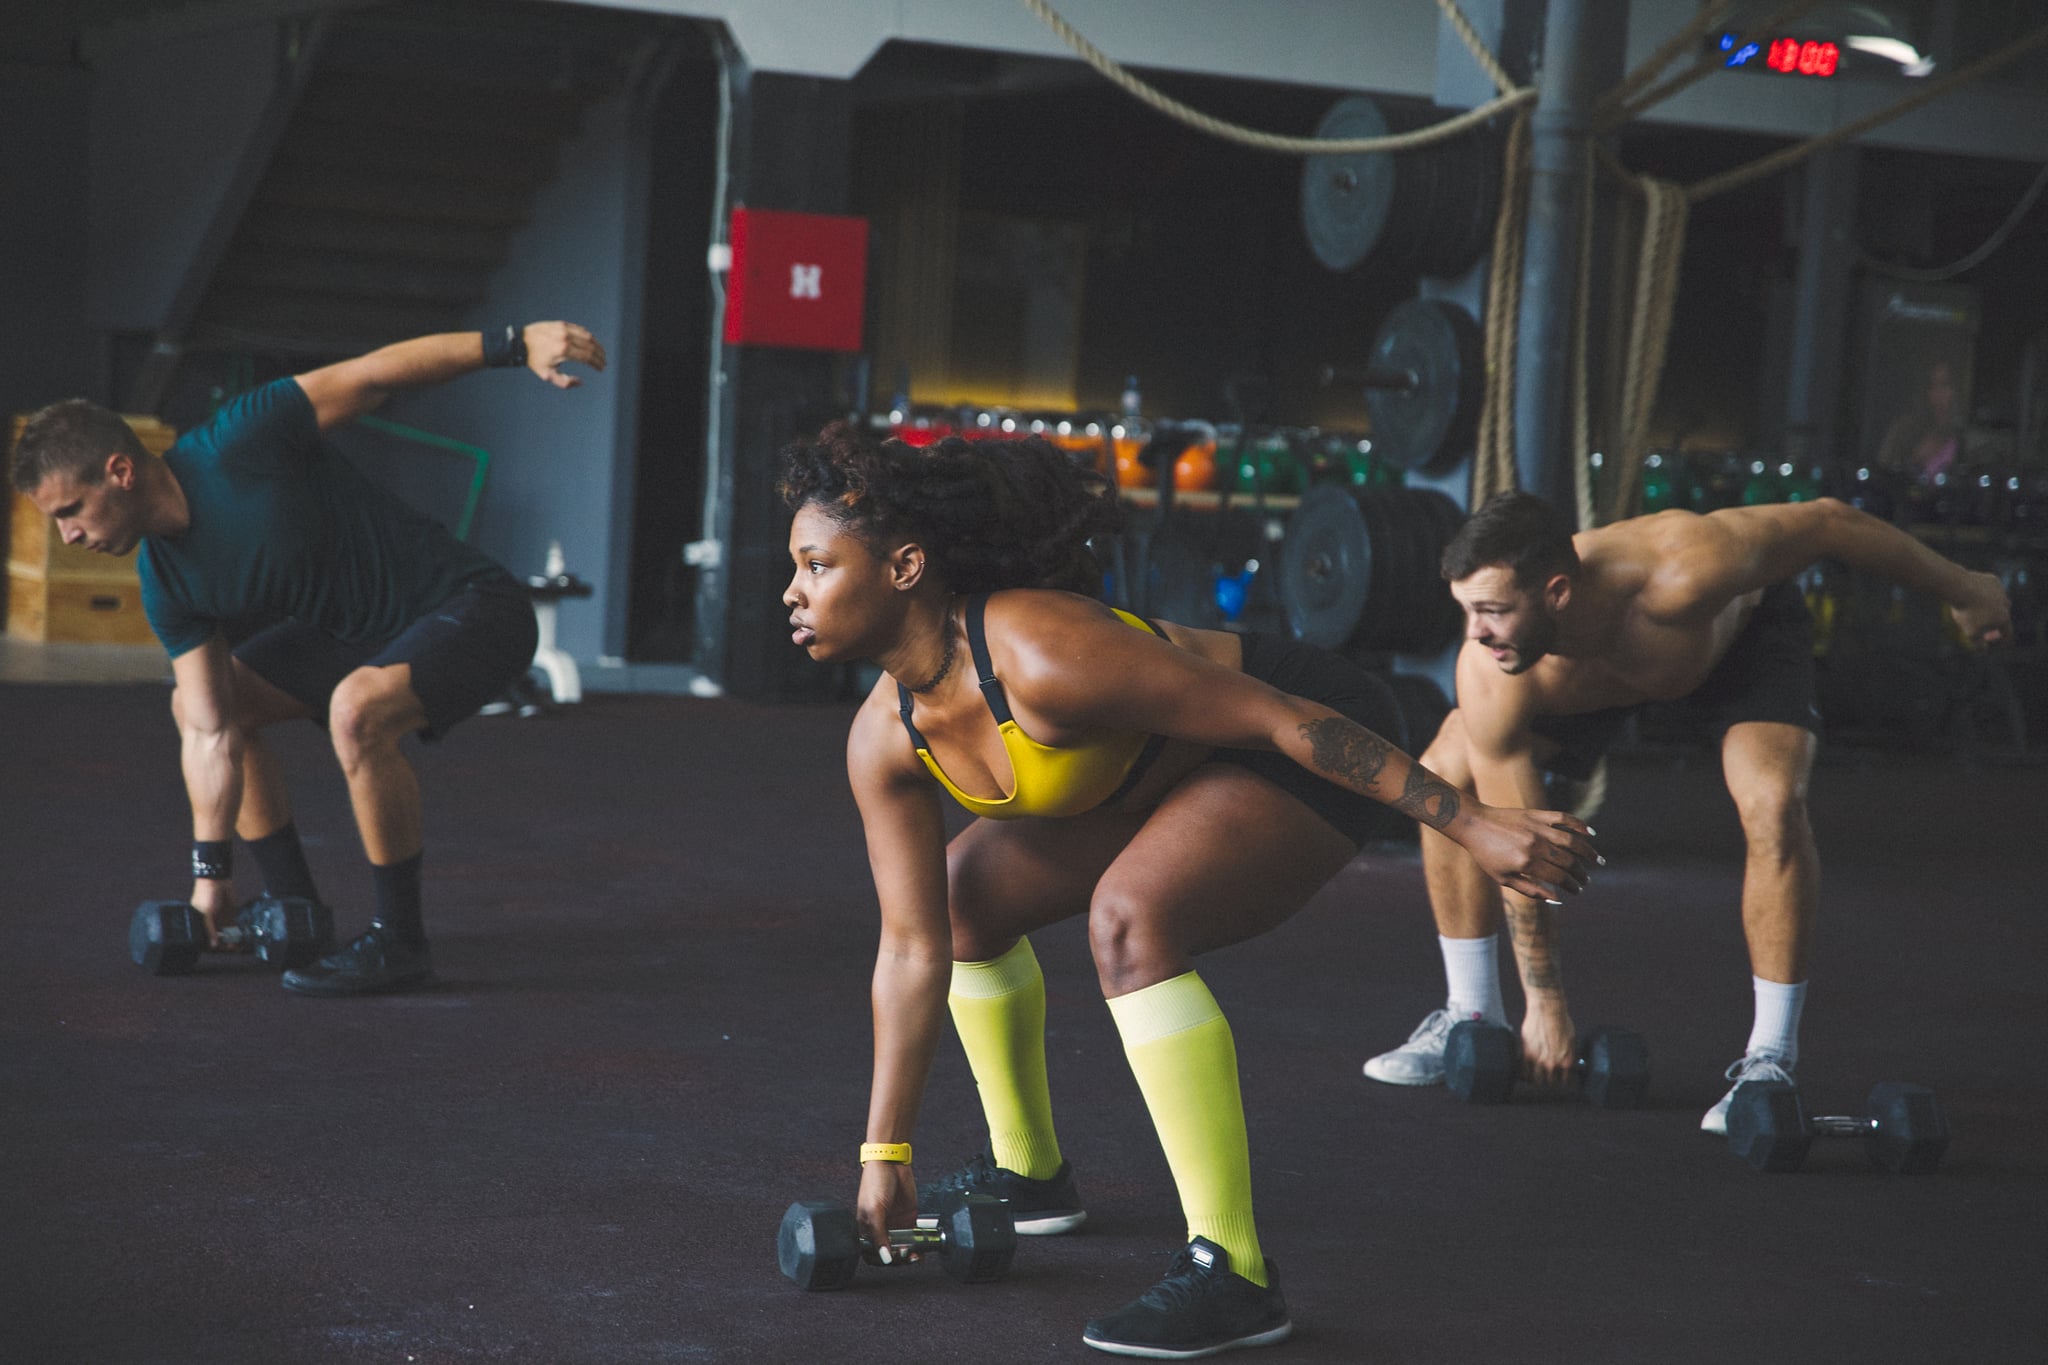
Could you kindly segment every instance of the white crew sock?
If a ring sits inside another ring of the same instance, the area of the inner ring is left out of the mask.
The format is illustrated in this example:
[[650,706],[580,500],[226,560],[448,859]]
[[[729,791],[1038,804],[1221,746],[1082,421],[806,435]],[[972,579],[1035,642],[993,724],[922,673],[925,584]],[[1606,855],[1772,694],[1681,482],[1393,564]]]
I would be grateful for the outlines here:
[[1506,1025],[1505,1008],[1500,986],[1498,959],[1498,935],[1491,934],[1475,939],[1454,939],[1439,934],[1448,987],[1448,1002],[1464,1014],[1478,1013],[1488,1022]]
[[1798,1054],[1798,1033],[1808,983],[1784,984],[1753,977],[1755,1004],[1754,1024],[1746,1049],[1748,1055],[1767,1053],[1777,1057],[1788,1071],[1796,1065]]

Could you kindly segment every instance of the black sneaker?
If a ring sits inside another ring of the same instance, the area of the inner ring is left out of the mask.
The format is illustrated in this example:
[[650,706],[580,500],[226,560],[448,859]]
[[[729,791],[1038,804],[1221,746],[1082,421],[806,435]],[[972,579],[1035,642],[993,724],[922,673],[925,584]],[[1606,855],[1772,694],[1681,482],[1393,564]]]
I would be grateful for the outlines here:
[[983,1194],[1001,1200],[1010,1210],[1018,1235],[1050,1235],[1070,1232],[1086,1221],[1069,1161],[1064,1161],[1052,1177],[1039,1181],[997,1166],[986,1151],[971,1158],[965,1167],[935,1180],[918,1184],[918,1209],[925,1211],[938,1210],[945,1202],[973,1194]]
[[1292,1331],[1272,1260],[1265,1263],[1271,1284],[1263,1288],[1230,1271],[1228,1252],[1205,1238],[1197,1237],[1176,1253],[1165,1277],[1142,1296],[1116,1312],[1086,1325],[1083,1343],[1107,1353],[1161,1359],[1183,1359],[1210,1356],[1230,1349],[1278,1343]]
[[370,995],[406,990],[426,983],[432,976],[430,952],[426,942],[406,943],[382,928],[373,926],[368,932],[308,966],[286,971],[282,978],[284,988],[299,993],[324,996]]

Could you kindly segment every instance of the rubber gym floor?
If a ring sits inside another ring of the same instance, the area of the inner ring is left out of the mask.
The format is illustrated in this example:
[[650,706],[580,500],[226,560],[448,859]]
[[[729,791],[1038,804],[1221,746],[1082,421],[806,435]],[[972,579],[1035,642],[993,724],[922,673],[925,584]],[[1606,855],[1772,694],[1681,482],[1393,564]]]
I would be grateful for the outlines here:
[[[861,1272],[849,1292],[805,1295],[777,1275],[772,1235],[791,1198],[853,1195],[866,1096],[875,911],[841,753],[849,709],[604,696],[545,720],[477,719],[417,755],[426,794],[428,918],[440,981],[431,991],[364,1002],[294,998],[253,961],[210,956],[191,978],[151,979],[126,958],[127,915],[140,899],[178,894],[189,824],[162,686],[0,686],[7,970],[0,1011],[0,1358],[10,1362],[263,1362],[1086,1361],[1081,1326],[1150,1285],[1182,1233],[1165,1165],[1096,988],[1079,922],[1036,937],[1049,985],[1049,1056],[1062,1136],[1092,1213],[1081,1235],[1025,1241],[1006,1282],[960,1287],[934,1266]],[[1240,1047],[1260,1224],[1298,1325],[1292,1341],[1245,1358],[1308,1362],[2018,1362],[2048,1359],[2048,1116],[2042,771],[1871,751],[1828,753],[1813,784],[1826,887],[1800,1075],[1815,1110],[1852,1113],[1878,1079],[1935,1086],[1955,1132],[1944,1166],[1930,1178],[1885,1175],[1851,1142],[1819,1143],[1799,1175],[1759,1176],[1695,1128],[1748,1030],[1750,994],[1738,923],[1739,829],[1705,754],[1618,760],[1599,827],[1610,866],[1568,914],[1566,967],[1579,1024],[1626,1023],[1648,1036],[1655,1073],[1648,1108],[1608,1112],[1556,1095],[1489,1109],[1363,1081],[1360,1060],[1398,1041],[1441,996],[1441,971],[1413,852],[1370,852],[1280,931],[1201,961]],[[368,888],[341,781],[318,730],[276,731],[315,869],[347,935],[368,919]],[[937,1173],[981,1143],[972,1079],[949,1036],[916,1134],[921,1169]]]

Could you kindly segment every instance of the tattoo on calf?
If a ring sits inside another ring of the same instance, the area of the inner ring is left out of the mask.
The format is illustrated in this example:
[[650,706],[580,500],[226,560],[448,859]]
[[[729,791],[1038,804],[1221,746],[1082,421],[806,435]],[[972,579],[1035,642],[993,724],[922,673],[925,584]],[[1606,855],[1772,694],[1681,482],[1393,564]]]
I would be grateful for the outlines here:
[[[1348,719],[1333,717],[1304,723],[1299,732],[1310,742],[1312,761],[1321,772],[1368,789],[1378,780],[1395,748],[1389,741]],[[1457,790],[1412,764],[1402,794],[1389,804],[1397,810],[1433,828],[1442,829],[1456,817],[1461,806]]]
[[1538,930],[1545,913],[1538,907],[1521,906],[1509,902],[1506,908],[1506,918],[1522,967],[1526,988],[1541,990],[1561,990],[1561,976],[1556,963],[1548,950],[1548,935],[1539,935]]

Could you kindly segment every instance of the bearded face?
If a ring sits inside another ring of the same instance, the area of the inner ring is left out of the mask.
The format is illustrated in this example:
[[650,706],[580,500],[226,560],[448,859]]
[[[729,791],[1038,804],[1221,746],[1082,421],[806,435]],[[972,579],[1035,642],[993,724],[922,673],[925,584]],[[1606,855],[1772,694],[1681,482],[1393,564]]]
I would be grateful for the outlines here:
[[1489,566],[1449,585],[1466,616],[1466,637],[1488,651],[1505,674],[1523,674],[1554,649],[1560,632],[1556,617],[1541,588],[1522,587],[1507,566]]

